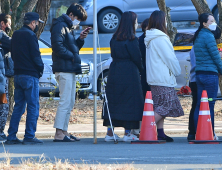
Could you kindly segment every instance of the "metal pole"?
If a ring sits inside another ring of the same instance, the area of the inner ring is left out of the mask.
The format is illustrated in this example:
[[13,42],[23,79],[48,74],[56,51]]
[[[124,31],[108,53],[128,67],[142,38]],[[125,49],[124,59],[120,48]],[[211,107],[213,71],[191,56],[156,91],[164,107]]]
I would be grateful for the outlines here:
[[93,88],[94,104],[94,135],[94,144],[97,144],[97,0],[93,0],[93,57],[94,55],[93,62],[93,70],[94,68],[93,77]]

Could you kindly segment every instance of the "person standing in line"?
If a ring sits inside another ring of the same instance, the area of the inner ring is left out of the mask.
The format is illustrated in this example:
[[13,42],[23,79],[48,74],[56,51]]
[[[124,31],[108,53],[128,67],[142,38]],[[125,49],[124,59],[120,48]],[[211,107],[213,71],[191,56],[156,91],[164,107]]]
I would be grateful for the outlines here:
[[[139,38],[139,45],[142,57],[142,61],[144,69],[143,70],[141,73],[141,83],[143,92],[144,102],[145,100],[146,92],[149,91],[151,91],[150,87],[147,82],[146,79],[146,47],[144,43],[145,34],[147,29],[148,29],[149,19],[148,17],[147,19],[146,19],[142,22],[141,26],[143,33]],[[132,128],[131,133],[137,136],[138,137],[139,137],[140,129],[133,129]],[[141,122],[140,123],[141,125]]]
[[[39,19],[39,14],[34,12],[27,12],[24,17],[24,24],[22,28],[14,32],[12,37],[11,48],[12,58],[14,62],[14,84],[15,88],[14,95],[15,104],[14,108],[10,122],[6,144],[43,144],[43,142],[34,137],[35,135],[39,113],[39,79],[43,73],[44,65],[40,54],[38,40],[35,33],[39,30],[38,29],[39,22],[44,23],[43,21]],[[23,141],[21,141],[16,137],[20,120],[26,108],[26,103],[27,105],[26,127]]]
[[[139,123],[142,119],[144,102],[140,77],[140,73],[143,69],[138,39],[135,32],[138,26],[137,19],[137,15],[133,12],[129,11],[123,13],[121,19],[119,26],[117,30],[114,34],[110,42],[111,56],[113,60],[110,66],[106,88],[106,92],[108,103],[104,103],[104,107],[102,117],[104,120],[103,125],[108,127],[107,134],[104,141],[113,141],[114,139],[110,125],[107,106],[108,107],[112,121],[113,127],[121,127],[125,128],[125,133],[123,139],[125,142],[129,141],[138,140],[137,136],[131,134],[131,129],[139,129]],[[119,140],[120,138],[115,134],[116,139]]]
[[[196,58],[196,66],[195,70],[196,74],[197,92],[197,104],[195,109],[194,116],[195,129],[197,128],[197,124],[199,115],[200,102],[203,89],[204,90],[206,90],[209,98],[217,98],[219,80],[218,73],[222,74],[222,63],[221,59],[214,35],[214,34],[211,32],[216,30],[217,26],[216,22],[212,14],[208,13],[204,13],[200,15],[199,16],[198,20],[199,18],[200,25],[198,29],[195,33],[193,40],[194,44],[194,50]],[[215,101],[210,101],[209,103],[211,118],[213,133],[214,131],[214,109]]]
[[[190,62],[191,66],[190,75],[190,80],[189,87],[191,88],[192,94],[192,107],[190,111],[189,120],[189,127],[188,125],[189,132],[187,138],[188,142],[190,140],[195,140],[195,133],[196,135],[194,120],[194,113],[197,103],[197,91],[196,74],[195,70],[196,66],[196,59],[194,49],[194,47],[193,47],[190,52]],[[214,38],[216,39],[220,39],[221,35],[221,30],[218,26],[215,31],[210,31],[214,34]],[[213,135],[215,135],[215,139],[217,138],[216,134]]]
[[181,70],[178,59],[177,59],[171,42],[167,33],[167,27],[166,16],[164,12],[159,10],[152,12],[149,22],[148,29],[146,32],[145,44],[146,46],[146,69],[147,83],[151,86],[151,90],[154,104],[153,103],[155,119],[157,127],[158,136],[158,140],[166,140],[166,142],[173,142],[172,138],[166,135],[165,135],[163,127],[164,123],[164,119],[167,117],[176,117],[183,116],[184,114],[183,110],[174,88],[176,85],[176,80],[175,76],[178,76],[181,72]]
[[[8,35],[11,29],[11,16],[3,13],[1,14],[0,15],[0,40],[1,46],[0,46],[3,50],[2,49],[2,54],[3,58],[8,57],[12,57],[10,56],[11,46],[11,39]],[[9,110],[9,103],[5,103],[6,104],[0,104],[0,141],[6,141],[7,139],[7,138],[4,132],[5,127]],[[6,79],[5,91],[7,99],[8,102],[9,102],[8,90],[8,86],[9,78],[5,70],[5,81]],[[12,72],[14,71],[12,70],[11,70]]]
[[67,10],[66,14],[64,14],[56,19],[53,20],[52,26],[50,30],[51,34],[52,56],[53,64],[52,68],[56,78],[59,84],[59,93],[60,97],[59,106],[58,106],[55,120],[54,124],[54,128],[56,128],[55,136],[53,142],[72,142],[79,141],[80,139],[68,133],[68,126],[71,112],[73,108],[75,103],[76,87],[76,74],[82,74],[81,64],[81,60],[79,55],[79,51],[84,44],[84,40],[87,36],[90,28],[85,30],[80,33],[80,38],[79,36],[76,40],[74,31],[81,21],[85,21],[87,18],[87,14],[84,8],[80,4],[73,3]]

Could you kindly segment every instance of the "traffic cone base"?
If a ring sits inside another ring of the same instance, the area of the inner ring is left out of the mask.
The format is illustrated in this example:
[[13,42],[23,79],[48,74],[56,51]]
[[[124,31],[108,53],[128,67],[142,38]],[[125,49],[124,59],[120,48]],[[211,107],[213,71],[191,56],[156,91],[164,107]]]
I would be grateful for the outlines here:
[[141,140],[137,141],[131,141],[131,144],[159,144],[166,143],[166,141],[164,140],[157,140],[151,141],[153,140],[148,141],[144,141]]
[[147,91],[146,96],[144,107],[144,109],[142,121],[141,127],[140,136],[138,141],[131,141],[131,144],[157,144],[166,143],[166,141],[164,140],[157,140],[157,133],[155,120],[153,107],[153,103],[151,91]]
[[191,140],[187,142],[189,142],[189,144],[220,144],[222,141],[220,140]]

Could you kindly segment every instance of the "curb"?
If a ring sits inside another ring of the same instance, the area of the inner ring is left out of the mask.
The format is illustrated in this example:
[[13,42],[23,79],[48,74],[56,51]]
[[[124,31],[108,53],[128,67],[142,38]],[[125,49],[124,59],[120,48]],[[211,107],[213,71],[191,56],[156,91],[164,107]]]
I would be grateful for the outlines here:
[[[38,131],[40,132],[36,132],[36,137],[39,138],[53,138],[55,134],[55,131],[51,131],[47,132],[43,131]],[[93,131],[71,131],[69,132],[79,137],[93,137]],[[165,129],[164,131],[168,134],[188,134],[188,130],[186,129]],[[98,131],[97,132],[97,137],[105,137],[106,133],[106,131],[102,130]],[[122,136],[124,134],[124,130],[115,130],[115,134]],[[25,133],[26,132],[18,132],[17,135],[18,138],[23,138]],[[215,133],[222,133],[222,128],[215,128]]]

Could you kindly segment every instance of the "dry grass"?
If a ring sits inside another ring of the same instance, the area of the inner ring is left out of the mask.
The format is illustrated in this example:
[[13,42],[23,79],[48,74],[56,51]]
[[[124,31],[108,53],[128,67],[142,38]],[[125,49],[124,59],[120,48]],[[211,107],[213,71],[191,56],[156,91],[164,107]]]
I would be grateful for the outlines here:
[[132,164],[92,164],[85,164],[84,162],[81,164],[73,164],[71,163],[67,160],[63,162],[59,159],[55,159],[55,163],[48,161],[44,158],[44,155],[41,156],[38,161],[30,159],[25,160],[21,160],[21,163],[18,165],[14,165],[14,166],[10,164],[11,159],[10,158],[8,153],[6,153],[6,157],[5,161],[1,161],[0,164],[0,169],[3,170],[139,170],[135,168],[134,168]]

